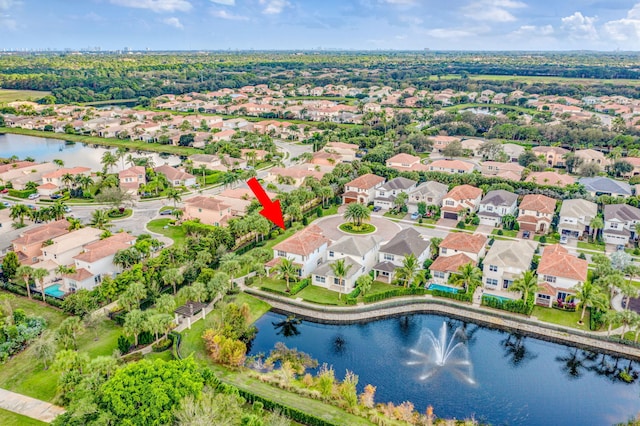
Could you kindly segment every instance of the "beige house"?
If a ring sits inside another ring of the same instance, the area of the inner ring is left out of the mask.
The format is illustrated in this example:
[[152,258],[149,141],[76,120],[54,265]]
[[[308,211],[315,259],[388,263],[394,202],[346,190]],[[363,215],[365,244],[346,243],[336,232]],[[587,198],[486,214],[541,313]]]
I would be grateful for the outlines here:
[[156,173],[164,174],[167,179],[173,186],[192,186],[196,184],[196,180],[195,176],[184,171],[185,170],[178,169],[168,165],[162,165],[154,169]]
[[420,157],[404,153],[400,153],[390,158],[386,162],[386,166],[394,169],[400,171],[423,171],[428,169],[428,167],[421,163]]
[[139,166],[133,166],[119,172],[119,176],[120,188],[131,194],[137,194],[140,186],[146,184],[146,171],[145,167]]
[[383,185],[385,178],[370,173],[360,176],[346,184],[343,196],[343,203],[346,204],[354,202],[365,204],[367,204],[374,201],[376,189]]
[[359,150],[359,146],[355,144],[351,144],[342,142],[328,142],[323,148],[322,150],[329,153],[333,153],[337,154],[341,156],[343,162],[353,162],[356,158],[356,154]]
[[483,262],[483,283],[485,288],[489,290],[495,290],[502,295],[513,299],[517,298],[517,294],[508,292],[508,289],[515,280],[520,278],[524,272],[530,270],[533,257],[537,246],[536,242],[529,240],[495,240],[488,252]]
[[433,149],[440,152],[445,148],[451,143],[455,141],[460,141],[460,138],[451,136],[437,135],[438,136],[433,136],[429,138],[433,143]]
[[284,180],[291,179],[293,186],[301,186],[307,177],[311,177],[319,180],[333,168],[324,166],[311,164],[299,164],[287,168],[279,167],[274,167],[270,169],[266,177],[264,178],[265,182],[280,183]]
[[521,177],[524,167],[519,165],[518,163],[509,162],[505,163],[493,161],[486,161],[481,164],[481,173],[486,176],[500,176],[507,172],[512,173],[520,177]]
[[537,271],[539,284],[539,288],[535,295],[535,304],[551,307],[554,302],[561,301],[567,301],[568,296],[575,294],[575,286],[585,282],[587,280],[588,268],[588,261],[576,257],[568,253],[567,249],[557,244],[551,245],[545,247],[540,260]]
[[68,265],[73,263],[73,257],[81,253],[85,245],[95,242],[100,240],[100,236],[104,231],[96,228],[86,227],[59,236],[52,239],[50,244],[43,244],[42,249],[42,260],[50,260],[59,265]]
[[37,227],[24,232],[16,239],[12,240],[12,249],[18,256],[22,264],[31,265],[37,262],[42,253],[42,247],[44,242],[68,233],[69,223],[66,218],[43,225]]
[[226,225],[227,221],[233,217],[231,206],[219,199],[214,197],[202,196],[198,196],[189,199],[184,202],[184,219],[199,219],[203,223],[218,226],[222,226]]
[[606,167],[611,164],[611,160],[608,159],[602,152],[591,149],[583,149],[581,150],[576,150],[574,154],[578,158],[582,159],[584,164],[594,164],[598,165],[601,171]]
[[474,212],[478,209],[483,193],[481,189],[468,185],[461,185],[453,188],[443,199],[443,205],[441,209],[441,217],[445,219],[452,219],[459,220],[461,216],[465,211]]
[[563,174],[551,171],[545,171],[543,172],[531,172],[527,177],[525,181],[528,182],[533,182],[542,185],[548,185],[553,186],[564,187],[575,183],[575,179],[567,174]]
[[444,173],[459,174],[470,173],[474,170],[475,166],[471,163],[460,160],[454,160],[443,159],[434,161],[427,166],[429,171],[444,172]]
[[564,157],[569,151],[561,147],[545,146],[532,147],[532,151],[538,156],[543,156],[546,164],[551,167],[565,167]]

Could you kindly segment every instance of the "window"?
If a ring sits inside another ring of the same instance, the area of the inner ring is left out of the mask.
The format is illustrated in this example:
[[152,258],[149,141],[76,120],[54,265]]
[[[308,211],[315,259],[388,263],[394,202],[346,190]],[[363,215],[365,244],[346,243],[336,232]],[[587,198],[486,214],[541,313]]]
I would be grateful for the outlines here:
[[498,270],[498,269],[497,265],[489,265],[489,271],[493,272],[497,272]]
[[497,286],[498,283],[496,279],[487,278],[486,283],[487,285],[496,286]]
[[340,279],[336,277],[334,279],[334,284],[336,285],[340,285]]
[[508,289],[513,282],[512,280],[503,280],[503,287],[504,289]]
[[445,277],[445,273],[441,271],[434,271],[433,274],[434,278],[439,278],[444,279]]
[[618,227],[618,223],[610,223],[610,228],[613,229],[617,229]]
[[325,278],[324,276],[320,276],[316,275],[315,277],[315,281],[319,283],[325,283]]
[[551,296],[543,294],[539,294],[538,297],[540,299],[550,300]]
[[278,250],[277,252],[277,256],[280,257],[286,257],[287,253],[283,251]]
[[447,254],[447,248],[443,247],[441,247],[441,254]]
[[384,258],[385,261],[394,261],[394,255],[385,253],[383,258]]
[[388,277],[390,275],[389,272],[383,271],[381,273],[382,276]]
[[448,206],[454,206],[455,202],[454,204],[454,201],[448,200],[444,203]]
[[491,212],[493,211],[493,206],[489,205],[486,207],[486,211]]
[[552,283],[556,283],[556,278],[557,277],[553,276],[544,275],[544,280],[547,282]]
[[329,257],[334,257],[334,252],[332,251],[329,252]]

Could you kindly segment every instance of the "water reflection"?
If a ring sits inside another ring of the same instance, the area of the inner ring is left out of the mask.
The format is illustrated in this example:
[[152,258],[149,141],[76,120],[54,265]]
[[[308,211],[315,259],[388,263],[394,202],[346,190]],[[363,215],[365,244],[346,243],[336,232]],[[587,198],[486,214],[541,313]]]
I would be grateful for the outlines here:
[[509,334],[507,338],[501,341],[501,343],[505,350],[504,356],[512,366],[517,367],[523,366],[526,362],[537,358],[539,356],[530,352],[525,345],[526,338],[524,336],[517,334]]
[[302,321],[294,316],[288,316],[285,320],[278,322],[272,322],[274,329],[278,330],[276,334],[285,337],[289,337],[296,336],[300,334],[300,332],[297,327]]

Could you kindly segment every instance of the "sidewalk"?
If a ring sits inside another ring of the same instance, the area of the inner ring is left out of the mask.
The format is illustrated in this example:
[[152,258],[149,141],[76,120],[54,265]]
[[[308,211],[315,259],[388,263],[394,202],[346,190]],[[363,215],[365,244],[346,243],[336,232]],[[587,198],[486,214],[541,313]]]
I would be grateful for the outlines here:
[[56,406],[47,402],[36,399],[20,394],[9,391],[4,389],[0,389],[0,408],[48,423],[52,422],[57,416],[66,412],[62,407]]

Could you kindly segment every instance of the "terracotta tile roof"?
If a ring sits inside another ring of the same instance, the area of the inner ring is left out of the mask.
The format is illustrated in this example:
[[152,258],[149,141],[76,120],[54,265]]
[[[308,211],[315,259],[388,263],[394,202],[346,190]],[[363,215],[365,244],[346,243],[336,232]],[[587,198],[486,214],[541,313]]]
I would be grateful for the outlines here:
[[451,256],[439,256],[432,264],[429,269],[433,271],[450,272],[458,272],[460,267],[465,265],[471,263],[475,266],[477,263],[472,259],[466,255],[462,253]]
[[546,282],[543,282],[538,284],[538,289],[535,294],[543,294],[555,297],[557,292],[555,288],[550,284]]
[[323,235],[322,230],[317,226],[313,225],[302,230],[285,240],[277,244],[272,248],[275,250],[298,255],[307,256],[324,244],[327,244],[331,241]]
[[36,188],[39,189],[54,189],[58,188],[58,186],[52,183],[47,183],[40,185]]
[[396,163],[406,163],[411,164],[420,162],[420,157],[404,153],[400,153],[392,157],[387,160],[387,164]]
[[530,215],[522,215],[517,217],[517,222],[532,223],[536,224],[540,221],[548,222],[552,221],[549,218],[540,216],[541,217],[538,217]]
[[222,201],[213,197],[203,196],[198,196],[189,199],[184,202],[185,205],[196,208],[215,211],[220,211],[231,207]]
[[587,279],[588,264],[587,260],[580,259],[568,253],[567,249],[557,244],[545,247],[539,263],[538,270],[538,275],[546,275],[577,280],[583,282]]
[[486,244],[487,242],[487,237],[481,234],[453,233],[449,233],[442,241],[438,247],[459,251],[473,253],[479,253]]
[[76,167],[72,168],[62,168],[49,173],[43,174],[43,178],[59,178],[68,173],[68,174],[75,175],[90,172],[92,169],[85,167]]
[[451,160],[443,159],[441,160],[437,160],[427,165],[431,168],[454,169],[455,170],[471,170],[474,168],[473,164],[464,161],[458,160]]
[[524,196],[520,204],[519,208],[522,210],[526,210],[539,212],[545,214],[554,214],[556,205],[556,200],[552,198],[539,194],[529,194]]
[[181,180],[185,180],[194,178],[194,176],[188,173],[179,170],[171,166],[167,165],[163,165],[153,169],[158,173],[160,173],[166,176],[170,181]]
[[55,221],[24,232],[21,236],[13,241],[13,245],[27,245],[46,241],[68,233],[69,222],[65,219]]
[[83,281],[93,276],[93,274],[87,270],[83,268],[78,268],[74,274],[67,274],[63,275],[63,277],[76,281]]
[[482,190],[473,186],[464,184],[466,185],[455,186],[444,198],[450,198],[459,201],[470,199],[476,199],[482,195]]
[[544,154],[550,152],[552,152],[556,154],[563,155],[569,152],[569,151],[565,149],[560,147],[546,146],[537,146],[539,147],[535,147],[531,150],[537,154]]
[[575,179],[568,175],[555,172],[546,171],[544,172],[534,172],[530,173],[527,177],[526,182],[534,182],[543,185],[562,186],[570,185],[575,183]]
[[22,168],[29,167],[34,165],[37,163],[26,161],[17,161],[19,162],[15,162],[7,164],[0,165],[0,173],[3,173],[10,170],[16,170]]
[[129,168],[119,172],[119,176],[122,177],[131,176],[136,177],[139,175],[145,176],[146,172],[145,168],[141,166],[133,166]]
[[121,232],[113,235],[105,239],[89,244],[84,247],[85,252],[79,254],[73,257],[74,259],[90,263],[114,254],[121,249],[125,249],[130,247],[129,243],[136,240],[136,238],[125,232]]
[[[252,200],[256,198],[253,192],[248,188],[236,188],[232,189],[227,189],[220,193],[219,196],[224,197],[245,200]],[[265,191],[267,195],[271,198],[275,198],[277,194],[267,191]]]
[[354,187],[362,189],[370,189],[380,183],[384,182],[385,178],[369,173],[358,177],[345,185],[347,187]]

